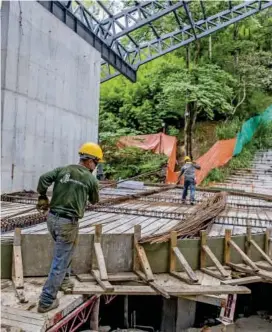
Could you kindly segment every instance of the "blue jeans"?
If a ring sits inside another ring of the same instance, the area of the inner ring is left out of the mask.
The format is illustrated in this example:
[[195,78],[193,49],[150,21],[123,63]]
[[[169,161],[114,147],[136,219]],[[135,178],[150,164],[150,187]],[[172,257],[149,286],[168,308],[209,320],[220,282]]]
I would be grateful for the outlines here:
[[182,200],[186,200],[188,189],[190,189],[190,198],[191,202],[194,202],[195,198],[195,180],[193,179],[185,179],[184,183],[184,187],[182,196]]
[[40,297],[40,305],[44,307],[50,306],[56,298],[60,287],[65,277],[70,275],[70,270],[71,266],[72,258],[76,245],[78,234],[78,221],[68,219],[53,215],[54,214],[49,213],[47,220],[47,226],[49,231],[55,242],[54,246],[53,257],[49,274],[47,279],[43,287],[42,293]]

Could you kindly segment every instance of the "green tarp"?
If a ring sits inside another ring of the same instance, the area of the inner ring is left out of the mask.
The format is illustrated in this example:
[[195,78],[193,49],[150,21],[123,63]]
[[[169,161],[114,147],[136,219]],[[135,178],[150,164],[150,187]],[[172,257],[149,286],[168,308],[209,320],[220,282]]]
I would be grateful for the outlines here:
[[244,123],[241,130],[237,135],[236,143],[233,154],[234,156],[239,154],[242,150],[244,145],[248,143],[252,138],[256,131],[258,127],[261,123],[264,123],[272,120],[272,105],[270,105],[263,113],[257,116],[251,118]]

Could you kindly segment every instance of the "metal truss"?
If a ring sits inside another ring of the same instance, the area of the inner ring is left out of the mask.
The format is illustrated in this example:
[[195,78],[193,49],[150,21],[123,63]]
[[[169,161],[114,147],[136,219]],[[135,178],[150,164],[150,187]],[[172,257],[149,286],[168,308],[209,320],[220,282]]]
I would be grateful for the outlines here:
[[[143,64],[161,56],[209,35],[272,6],[272,1],[264,1],[260,0],[250,1],[244,1],[234,6],[232,1],[222,1],[219,5],[220,11],[214,14],[207,7],[207,1],[198,1],[153,1],[151,6],[155,7],[154,2],[159,5],[156,12],[148,7],[150,2],[144,3],[140,6],[137,2],[135,7],[129,9],[104,21],[105,26],[109,34],[107,42],[110,47],[115,48],[115,42],[123,43],[123,39],[128,50],[126,56],[126,61],[136,70]],[[104,82],[120,74],[106,62],[102,62],[101,82]],[[173,14],[176,22],[175,30],[167,33],[161,32],[160,25],[163,25],[162,17],[165,17]],[[149,32],[143,31],[145,41],[140,40],[137,45],[135,38],[131,41],[133,31],[143,29],[144,26],[149,28]],[[122,20],[123,25],[116,31]],[[125,40],[123,36],[131,38]],[[145,12],[141,15],[141,11]]]
[[65,24],[87,42],[100,52],[102,58],[109,64],[126,77],[132,81],[136,82],[136,71],[126,60],[126,53],[122,46],[118,44],[114,49],[109,47],[105,41],[100,36],[104,35],[99,33],[99,21],[95,19],[87,9],[77,0],[79,10],[75,14],[72,9],[72,1],[60,2],[62,1],[38,1],[42,6],[48,10]]
[[78,328],[88,321],[94,305],[97,299],[96,295],[91,297],[91,298],[84,302],[78,307],[69,314],[63,318],[51,328],[47,331],[50,332],[73,332],[78,331]]
[[136,73],[139,66],[165,54],[209,35],[232,24],[272,6],[272,1],[263,0],[225,1],[217,1],[215,6],[208,6],[211,1],[197,0],[190,0],[182,1],[172,0],[134,1],[134,5],[130,7],[125,7],[125,1],[104,0],[82,1],[37,1],[100,52],[103,60],[101,64],[101,82],[104,82],[117,75],[122,74],[132,81],[136,81]]

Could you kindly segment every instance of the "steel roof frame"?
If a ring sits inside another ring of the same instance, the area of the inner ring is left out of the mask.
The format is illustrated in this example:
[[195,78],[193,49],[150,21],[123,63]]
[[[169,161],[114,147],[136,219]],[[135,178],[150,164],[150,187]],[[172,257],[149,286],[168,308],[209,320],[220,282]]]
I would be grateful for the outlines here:
[[[243,19],[259,12],[272,6],[272,1],[264,0],[245,0],[241,3],[234,5],[232,1],[224,1],[225,9],[208,16],[204,1],[200,0],[196,1],[165,1],[161,0],[145,1],[134,1],[134,5],[114,14],[104,1],[99,0],[92,2],[99,7],[107,17],[103,19],[94,14],[91,9],[87,9],[80,0],[75,1],[37,1],[45,7],[99,51],[103,60],[101,64],[101,83],[121,74],[135,83],[137,70],[139,66],[156,58],[209,35]],[[177,24],[174,31],[164,33],[160,32],[159,20],[167,15],[173,15]],[[145,35],[143,42],[137,41],[133,35],[134,31],[148,26],[149,38]],[[195,19],[193,11],[190,6],[194,4],[199,6],[197,14],[202,16]]]

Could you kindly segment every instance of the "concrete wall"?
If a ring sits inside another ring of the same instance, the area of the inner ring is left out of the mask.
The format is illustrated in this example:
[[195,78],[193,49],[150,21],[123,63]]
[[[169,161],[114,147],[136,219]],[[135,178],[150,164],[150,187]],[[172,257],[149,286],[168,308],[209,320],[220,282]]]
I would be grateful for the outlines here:
[[8,2],[4,1],[2,5],[1,35],[2,39],[1,48],[2,59],[1,64],[2,79],[1,83],[2,107],[1,132],[2,192],[8,192],[26,189],[36,189],[38,179],[41,174],[55,167],[77,162],[77,150],[84,141],[97,141],[98,135],[98,117],[100,70],[100,54],[71,30],[35,1],[16,1]]

